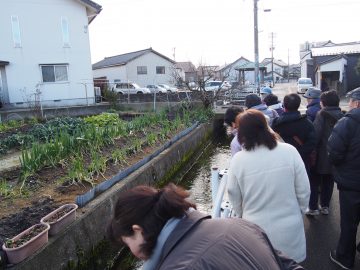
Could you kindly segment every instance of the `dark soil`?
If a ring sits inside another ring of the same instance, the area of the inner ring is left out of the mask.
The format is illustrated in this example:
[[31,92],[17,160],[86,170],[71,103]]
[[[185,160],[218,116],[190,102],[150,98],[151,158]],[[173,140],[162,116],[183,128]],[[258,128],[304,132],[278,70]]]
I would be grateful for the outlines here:
[[51,214],[51,216],[43,220],[44,222],[48,223],[52,223],[58,220],[64,216],[72,210],[74,209],[74,207],[69,205],[59,210],[55,212],[57,213]]
[[4,132],[0,132],[0,140],[2,140],[10,136],[11,135],[18,133],[26,133],[34,126],[26,124],[22,126],[17,128],[10,129]]
[[60,206],[55,203],[53,199],[47,198],[43,198],[43,199],[36,201],[31,202],[29,206],[24,208],[17,212],[7,217],[0,218],[0,243],[5,242],[5,240],[13,237],[35,224],[39,223],[41,218],[54,210]]
[[[70,181],[66,181],[66,177],[68,168],[68,164],[64,161],[63,163],[59,164],[55,167],[44,168],[26,180],[26,187],[27,195],[22,197],[4,198],[0,197],[0,244],[11,238],[35,224],[39,223],[42,218],[60,206],[67,203],[74,203],[76,196],[85,193],[92,188],[91,184],[85,182],[71,185]],[[121,149],[127,146],[128,141],[122,138],[116,140],[114,145],[104,146],[101,150],[101,156],[106,157],[110,160],[107,165],[106,172],[93,179],[94,183],[97,184],[112,177],[120,171],[129,166],[134,164],[149,154],[165,142],[160,142],[154,146],[145,146],[140,152],[134,153],[127,157],[126,162],[115,164],[111,162],[111,154],[114,149]],[[10,183],[17,183],[19,175],[19,170],[6,173],[1,177]],[[90,162],[91,157],[84,155],[84,163]],[[131,135],[134,137],[143,138],[144,134],[139,133]],[[175,131],[173,135],[178,134]]]
[[35,226],[29,231],[25,234],[20,237],[19,239],[15,240],[7,240],[5,244],[7,248],[15,248],[19,247],[23,245],[42,232],[47,228],[47,226],[43,224],[39,224]]

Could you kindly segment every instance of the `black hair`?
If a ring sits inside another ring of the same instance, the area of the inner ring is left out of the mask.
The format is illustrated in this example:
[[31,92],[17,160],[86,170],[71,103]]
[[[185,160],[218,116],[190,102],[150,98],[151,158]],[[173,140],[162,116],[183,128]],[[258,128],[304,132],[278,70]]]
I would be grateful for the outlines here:
[[320,101],[321,101],[324,107],[334,106],[338,107],[340,103],[340,99],[336,91],[335,90],[331,90],[329,91],[323,92],[320,97]]
[[269,106],[274,105],[279,103],[278,97],[276,95],[272,94],[268,94],[264,99],[263,101],[264,101],[267,106]]
[[155,246],[159,235],[162,229],[168,220],[172,218],[182,218],[190,207],[196,208],[196,205],[186,200],[189,196],[189,192],[173,184],[169,184],[160,190],[149,186],[138,186],[120,193],[118,200],[115,206],[113,217],[110,222],[107,229],[108,237],[114,241],[121,241],[121,236],[132,236],[134,233],[132,225],[139,225],[143,230],[143,235],[145,242],[141,246],[141,251],[146,257],[150,257]]
[[260,97],[256,94],[248,94],[245,98],[245,106],[249,109],[253,107],[261,104],[262,102]]
[[232,106],[226,110],[224,117],[224,123],[225,123],[230,126],[232,126],[232,123],[235,123],[236,116],[240,113],[244,111],[244,108],[239,106]]
[[283,101],[283,105],[286,110],[292,112],[297,111],[301,103],[301,99],[299,95],[294,93],[293,93],[285,96]]

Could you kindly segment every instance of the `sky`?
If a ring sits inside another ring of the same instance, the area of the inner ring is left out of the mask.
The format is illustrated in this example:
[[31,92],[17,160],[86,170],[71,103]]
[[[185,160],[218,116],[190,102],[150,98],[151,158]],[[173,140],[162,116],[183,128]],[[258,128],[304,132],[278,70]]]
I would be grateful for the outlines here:
[[[150,48],[178,62],[190,61],[195,65],[219,65],[230,64],[242,56],[249,60],[254,62],[254,0],[93,0],[102,6],[103,10],[89,26],[92,63],[97,62],[107,57]],[[360,41],[360,0],[258,0],[259,61],[267,57],[271,57],[271,33],[273,33],[274,59],[280,59],[287,63],[294,64],[299,63],[299,45],[305,42],[322,41],[330,40],[336,43]],[[271,8],[270,12],[264,11]]]

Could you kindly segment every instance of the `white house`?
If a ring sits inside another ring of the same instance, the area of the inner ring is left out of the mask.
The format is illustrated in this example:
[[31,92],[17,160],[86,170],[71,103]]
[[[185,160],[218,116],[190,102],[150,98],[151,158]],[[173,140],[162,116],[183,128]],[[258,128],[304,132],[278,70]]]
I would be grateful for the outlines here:
[[[328,41],[312,42],[306,42],[300,45],[300,49],[299,54],[300,55],[301,77],[304,77],[311,78],[312,76],[311,72],[313,71],[313,64],[313,60],[311,54],[311,50],[312,48],[321,47],[332,46],[336,44],[329,40]],[[308,68],[311,67],[312,67],[312,68]]]
[[[252,62],[247,59],[243,57],[240,57],[240,58],[236,60],[233,63],[223,66],[220,71],[223,79],[225,76],[227,81],[235,82],[239,82],[239,71],[234,68],[236,68]],[[245,71],[244,74],[245,78],[243,78],[246,82],[254,83],[255,78],[254,73],[254,71]]]
[[272,73],[273,70],[274,72],[274,78],[276,73],[278,75],[280,76],[284,76],[284,71],[287,69],[288,65],[286,63],[279,59],[273,59],[273,61],[272,62],[272,58],[264,58],[264,60],[260,63],[266,67],[267,75]]
[[107,57],[93,65],[93,76],[95,80],[105,81],[111,84],[118,82],[134,82],[143,87],[149,84],[165,84],[174,85],[176,76],[174,75],[176,62],[150,48],[142,50],[128,53],[110,57]]
[[12,0],[10,1],[1,1],[0,16],[0,99],[5,106],[26,107],[36,100],[41,102],[42,106],[64,106],[94,103],[94,90],[92,78],[91,60],[88,27],[89,23],[101,12],[101,6],[90,0],[38,0],[34,1]]

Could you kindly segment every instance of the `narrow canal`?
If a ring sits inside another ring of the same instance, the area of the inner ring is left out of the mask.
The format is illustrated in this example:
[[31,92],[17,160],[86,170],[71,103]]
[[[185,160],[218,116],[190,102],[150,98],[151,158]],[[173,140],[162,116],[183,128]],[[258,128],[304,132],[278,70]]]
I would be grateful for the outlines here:
[[[181,186],[190,191],[191,195],[190,200],[196,203],[198,210],[205,213],[211,213],[211,185],[210,181],[211,177],[211,169],[214,165],[221,169],[228,168],[230,160],[230,140],[224,136],[221,137],[213,138],[204,148],[200,150],[202,152],[196,154],[196,159],[192,162],[192,166],[179,173],[173,180],[172,182]],[[123,262],[121,262],[112,268],[112,270],[121,270],[140,269],[142,264],[133,258],[130,254]]]
[[[211,175],[211,169],[214,165],[221,169],[228,168],[230,160],[230,140],[224,137],[215,138],[205,147],[198,154],[197,160],[193,163],[192,167],[180,173],[173,181],[173,182],[182,186],[191,191],[191,200],[197,203],[198,210],[204,212],[211,213],[211,185],[210,181]],[[329,260],[329,253],[331,249],[335,250],[340,231],[338,191],[335,184],[332,200],[330,206],[330,214],[326,216],[322,215],[315,217],[304,216],[305,231],[307,242],[307,259],[301,263],[307,270],[335,270],[339,268]],[[112,270],[131,270],[140,269],[141,262],[135,260],[133,256],[127,256],[124,267],[124,260],[121,265],[117,264]],[[360,270],[360,253],[357,252],[354,269]],[[360,230],[358,230],[357,239],[358,244],[360,241]]]

